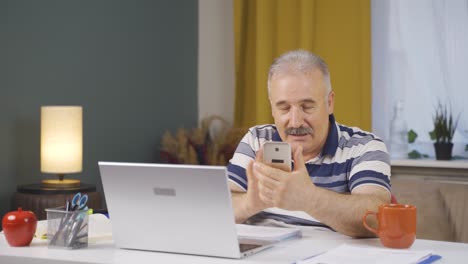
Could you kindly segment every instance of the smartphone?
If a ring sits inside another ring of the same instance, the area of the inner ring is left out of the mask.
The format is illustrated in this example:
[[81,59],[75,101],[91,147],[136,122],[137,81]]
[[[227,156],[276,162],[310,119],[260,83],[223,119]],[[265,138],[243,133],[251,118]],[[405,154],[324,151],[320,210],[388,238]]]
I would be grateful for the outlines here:
[[289,143],[283,142],[265,142],[263,146],[263,162],[264,162],[274,167],[287,171],[291,171],[291,148]]

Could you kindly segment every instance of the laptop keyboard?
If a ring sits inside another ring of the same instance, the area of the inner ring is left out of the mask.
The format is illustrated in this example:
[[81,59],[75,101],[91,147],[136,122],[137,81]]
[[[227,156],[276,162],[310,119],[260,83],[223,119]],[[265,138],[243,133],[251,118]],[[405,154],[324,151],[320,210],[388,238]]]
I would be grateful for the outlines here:
[[253,244],[239,244],[241,254],[242,253],[248,251],[252,249],[254,249],[262,246],[263,245]]

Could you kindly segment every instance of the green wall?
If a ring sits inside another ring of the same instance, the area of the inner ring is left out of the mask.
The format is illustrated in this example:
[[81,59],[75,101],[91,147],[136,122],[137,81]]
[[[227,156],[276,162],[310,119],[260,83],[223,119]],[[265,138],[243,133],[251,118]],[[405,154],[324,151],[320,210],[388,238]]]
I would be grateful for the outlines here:
[[117,1],[107,0],[82,0],[78,1],[46,0],[36,1],[0,0],[0,217],[9,211],[13,194],[18,184],[39,183],[41,179],[51,177],[40,173],[40,105],[83,105],[84,145],[83,172],[74,176],[83,182],[97,184],[98,190],[102,190],[97,161],[157,162],[161,136],[165,130],[175,131],[179,127],[194,127],[197,123],[197,1],[171,0],[146,1],[138,0]]

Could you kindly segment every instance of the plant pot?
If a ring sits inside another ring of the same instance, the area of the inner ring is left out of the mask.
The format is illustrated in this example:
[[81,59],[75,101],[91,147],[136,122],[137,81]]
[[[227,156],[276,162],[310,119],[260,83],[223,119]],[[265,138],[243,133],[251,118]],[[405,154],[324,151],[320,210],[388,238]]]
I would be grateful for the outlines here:
[[438,160],[451,160],[452,158],[452,153],[453,143],[434,143],[436,158]]

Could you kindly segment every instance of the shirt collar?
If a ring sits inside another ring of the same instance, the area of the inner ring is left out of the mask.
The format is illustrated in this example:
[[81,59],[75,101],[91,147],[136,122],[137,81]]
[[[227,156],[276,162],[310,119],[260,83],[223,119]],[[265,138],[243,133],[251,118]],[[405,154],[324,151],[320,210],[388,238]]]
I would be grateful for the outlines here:
[[[329,117],[329,121],[330,127],[325,144],[322,150],[321,156],[326,155],[335,155],[336,151],[338,147],[338,132],[334,115],[330,113]],[[283,141],[280,136],[278,130],[275,130],[275,131],[272,136],[272,141],[277,141],[281,142]]]
[[329,118],[329,122],[330,126],[326,142],[322,150],[322,156],[325,155],[329,155],[334,156],[338,147],[338,132],[334,115],[330,113]]
[[275,129],[276,128],[272,136],[272,141],[280,142],[284,141],[281,138],[277,129],[275,125]]

